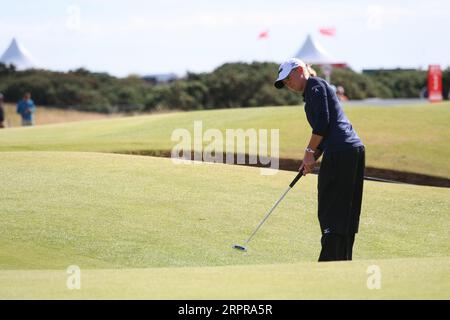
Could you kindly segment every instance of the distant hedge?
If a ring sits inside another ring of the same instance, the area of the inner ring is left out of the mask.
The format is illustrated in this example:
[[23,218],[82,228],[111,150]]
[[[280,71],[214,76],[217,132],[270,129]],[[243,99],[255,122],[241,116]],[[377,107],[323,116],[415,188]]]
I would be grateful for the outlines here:
[[397,70],[387,71],[379,70],[381,71],[374,72],[369,75],[371,79],[388,89],[388,96],[392,98],[406,98],[419,97],[421,93],[421,90],[427,87],[427,71],[415,70]]
[[[30,91],[37,104],[65,108],[108,113],[119,112],[140,112],[158,109],[180,109],[184,110],[245,107],[272,105],[295,105],[301,103],[301,96],[286,90],[278,90],[273,87],[273,82],[278,70],[278,64],[254,62],[255,63],[226,63],[210,73],[189,73],[182,79],[163,84],[150,83],[136,76],[117,78],[105,73],[96,73],[83,69],[79,69],[67,72],[56,72],[45,70],[16,71],[14,67],[0,64],[0,91],[4,94],[7,101],[14,102],[19,100],[25,91]],[[361,74],[348,69],[334,69],[331,80],[334,85],[342,85],[350,99],[362,99],[370,97],[393,98],[414,98],[419,96],[421,91],[426,85],[426,71],[381,71],[368,74]],[[450,83],[450,68],[444,71],[444,94],[447,98]],[[321,70],[317,68],[318,74],[323,76]]]

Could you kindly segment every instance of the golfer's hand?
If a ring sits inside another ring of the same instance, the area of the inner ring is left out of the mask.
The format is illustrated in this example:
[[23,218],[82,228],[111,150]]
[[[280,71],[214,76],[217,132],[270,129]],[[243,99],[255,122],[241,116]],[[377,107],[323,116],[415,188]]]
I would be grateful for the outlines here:
[[314,155],[314,157],[316,161],[322,156],[323,152],[321,149],[317,149]]
[[305,152],[302,164],[299,169],[300,172],[304,168],[303,175],[305,175],[312,172],[314,169],[316,160],[315,159],[313,154],[309,152]]

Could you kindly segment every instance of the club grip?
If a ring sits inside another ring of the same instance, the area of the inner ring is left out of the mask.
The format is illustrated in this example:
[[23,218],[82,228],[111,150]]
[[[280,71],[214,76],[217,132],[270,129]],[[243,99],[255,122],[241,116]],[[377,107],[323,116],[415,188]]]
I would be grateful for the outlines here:
[[294,187],[294,186],[297,182],[303,175],[303,172],[304,168],[301,169],[301,170],[293,180],[290,184],[289,186],[290,188]]

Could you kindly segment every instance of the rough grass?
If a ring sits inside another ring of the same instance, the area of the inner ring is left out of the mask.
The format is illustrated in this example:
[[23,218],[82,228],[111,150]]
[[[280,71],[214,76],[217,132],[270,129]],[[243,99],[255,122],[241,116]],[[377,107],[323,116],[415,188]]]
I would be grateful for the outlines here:
[[[33,128],[19,128],[0,131],[0,151],[33,150],[76,151],[96,151],[109,152],[143,150],[171,150],[175,143],[170,138],[174,129],[185,128],[193,132],[193,121],[202,120],[204,129],[217,128],[223,131],[227,128],[251,128],[280,129],[280,157],[286,158],[300,159],[311,132],[302,107],[264,107],[206,111],[184,112],[93,121],[42,126]],[[344,109],[367,147],[367,166],[450,178],[450,148],[448,142],[450,138],[450,102],[399,107],[365,107],[351,106]]]
[[[70,122],[78,121],[95,120],[116,117],[121,115],[108,115],[99,113],[78,111],[74,110],[64,109],[50,108],[46,107],[38,106],[36,110],[35,117],[35,125],[39,125]],[[5,114],[5,127],[21,127],[21,120],[20,116],[16,112],[16,106],[12,104],[4,104]]]

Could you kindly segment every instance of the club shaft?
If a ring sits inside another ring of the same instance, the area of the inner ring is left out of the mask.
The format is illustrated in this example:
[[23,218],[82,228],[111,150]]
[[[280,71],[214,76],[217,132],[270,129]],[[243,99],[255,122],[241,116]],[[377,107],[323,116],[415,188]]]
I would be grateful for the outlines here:
[[264,218],[259,224],[250,236],[245,243],[246,246],[250,241],[264,223],[268,218],[274,210],[283,199],[286,195],[291,189],[291,186],[289,186],[279,199],[278,199],[269,211]]

